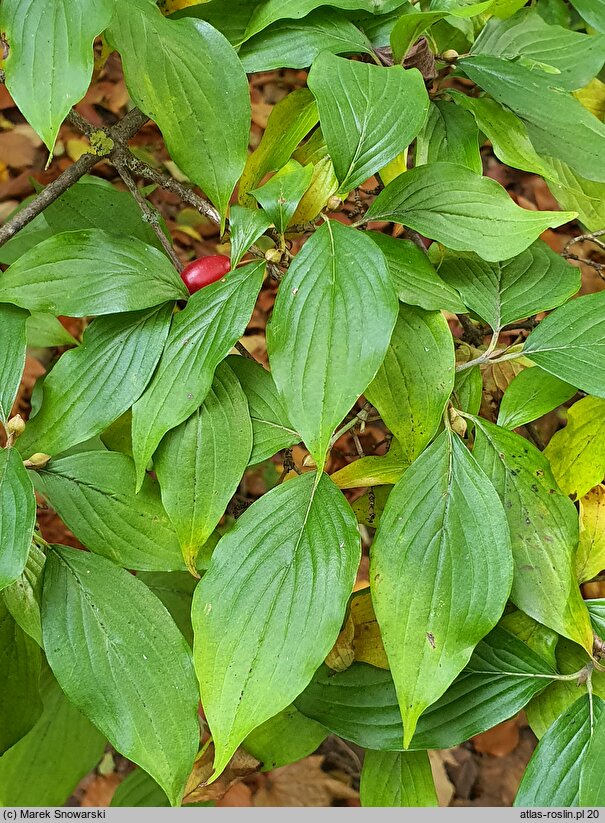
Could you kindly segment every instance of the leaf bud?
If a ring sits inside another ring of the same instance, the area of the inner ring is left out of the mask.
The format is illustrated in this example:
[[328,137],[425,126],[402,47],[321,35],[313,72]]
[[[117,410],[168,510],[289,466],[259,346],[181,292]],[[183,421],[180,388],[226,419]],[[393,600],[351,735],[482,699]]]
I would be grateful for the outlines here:
[[17,415],[10,419],[7,424],[6,429],[8,435],[12,435],[14,440],[18,437],[24,432],[25,428],[25,422],[22,418],[18,413]]
[[282,253],[278,248],[273,248],[265,251],[265,259],[270,263],[279,264],[282,259]]
[[34,453],[28,460],[24,461],[24,465],[28,468],[33,468],[37,469],[45,467],[51,459],[50,455],[43,453]]

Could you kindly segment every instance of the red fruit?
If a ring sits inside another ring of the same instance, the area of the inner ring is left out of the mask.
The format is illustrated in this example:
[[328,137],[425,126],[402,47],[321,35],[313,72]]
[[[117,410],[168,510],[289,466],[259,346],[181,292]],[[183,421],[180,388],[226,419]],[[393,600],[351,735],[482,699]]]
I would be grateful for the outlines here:
[[230,270],[231,266],[230,259],[223,255],[211,255],[194,260],[185,267],[181,273],[181,277],[191,295],[196,292],[201,288],[219,280],[225,276]]

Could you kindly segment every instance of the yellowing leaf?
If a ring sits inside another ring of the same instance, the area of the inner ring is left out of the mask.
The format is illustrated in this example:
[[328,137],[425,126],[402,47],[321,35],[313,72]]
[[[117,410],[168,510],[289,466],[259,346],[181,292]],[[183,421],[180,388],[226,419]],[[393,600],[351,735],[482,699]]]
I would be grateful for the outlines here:
[[333,482],[342,489],[362,487],[376,485],[392,485],[398,481],[410,463],[404,456],[400,446],[395,441],[385,456],[369,456],[361,458],[348,465],[331,475]]
[[573,405],[569,411],[567,426],[554,435],[544,452],[550,463],[557,483],[566,494],[582,497],[591,489],[602,481],[605,474],[605,399],[588,396]]
[[595,77],[590,83],[583,88],[572,93],[581,103],[586,108],[600,120],[605,120],[605,83]]
[[354,652],[353,643],[355,627],[350,615],[346,621],[344,626],[340,633],[334,646],[326,658],[325,662],[333,671],[345,671],[354,662]]
[[378,623],[374,611],[370,591],[366,590],[353,597],[350,604],[350,613],[354,628],[353,648],[355,660],[359,662],[364,662],[379,668],[388,670],[389,666]]
[[579,506],[580,518],[580,537],[576,560],[576,567],[579,581],[584,582],[595,576],[605,568],[605,485],[598,485],[580,500]]
[[407,161],[408,149],[406,149],[389,162],[379,173],[381,179],[385,186],[401,174],[407,171]]

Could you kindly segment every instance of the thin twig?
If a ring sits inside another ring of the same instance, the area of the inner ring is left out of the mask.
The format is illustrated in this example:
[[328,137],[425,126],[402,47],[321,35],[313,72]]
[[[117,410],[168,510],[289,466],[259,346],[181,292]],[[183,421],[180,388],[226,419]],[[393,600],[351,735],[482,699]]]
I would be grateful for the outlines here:
[[601,278],[605,280],[605,264],[568,252],[562,255],[568,260],[573,260],[581,263],[593,268]]
[[474,324],[466,314],[457,314],[458,320],[463,329],[462,340],[476,347],[482,344],[485,334],[482,329]]
[[[89,172],[96,164],[107,157],[108,152],[103,154],[86,153],[67,169],[55,180],[47,185],[29,204],[22,209],[10,220],[0,228],[0,247],[5,243],[55,201],[83,176]],[[149,119],[139,109],[134,109],[105,133],[112,142],[123,142],[134,135]]]
[[463,363],[459,363],[456,367],[456,372],[460,372],[466,370],[475,366],[487,363],[493,364],[515,359],[523,356],[523,350],[516,351],[507,353],[494,351],[490,356],[486,356],[486,352],[483,353],[478,357],[474,359]]
[[565,257],[571,246],[586,240],[592,242],[605,252],[605,242],[601,241],[599,238],[605,235],[605,228],[597,231],[583,234],[570,239],[565,246],[562,253]]
[[143,195],[139,189],[134,179],[122,161],[116,156],[113,161],[116,169],[120,175],[140,209],[146,222],[148,223],[160,242],[164,250],[177,270],[181,272],[183,268],[183,264],[178,257],[169,239],[161,227],[159,215]]
[[94,125],[81,115],[74,109],[72,109],[67,116],[67,120],[79,131],[89,137],[92,132],[97,130]]
[[221,221],[219,212],[209,202],[199,195],[190,187],[176,180],[169,175],[157,170],[140,160],[130,153],[126,154],[122,153],[117,147],[117,159],[133,174],[148,180],[177,195],[183,201],[190,205],[216,225],[220,225]]
[[239,353],[243,356],[253,361],[254,362],[258,362],[254,356],[250,353],[240,341],[237,341],[234,346]]
[[46,186],[28,205],[23,208],[10,220],[0,228],[0,247],[4,244],[62,195],[70,187],[95,166],[101,158],[88,153],[83,155],[72,165],[67,169],[55,180]]

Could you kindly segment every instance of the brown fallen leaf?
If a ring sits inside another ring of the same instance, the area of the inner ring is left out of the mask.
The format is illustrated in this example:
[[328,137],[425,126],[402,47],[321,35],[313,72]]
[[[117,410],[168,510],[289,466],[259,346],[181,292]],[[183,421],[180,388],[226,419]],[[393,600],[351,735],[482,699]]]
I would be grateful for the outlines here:
[[17,126],[10,131],[0,133],[0,155],[4,163],[11,168],[16,169],[20,169],[33,165],[41,142],[31,127],[25,124]]
[[325,772],[321,768],[324,759],[323,755],[313,755],[298,762],[277,769],[268,773],[266,785],[260,788],[254,797],[254,805],[258,807],[328,807],[333,805],[335,800],[356,800],[359,793],[349,786]]
[[214,746],[210,743],[201,756],[195,763],[185,789],[183,803],[189,803],[207,801],[217,801],[224,797],[231,786],[257,771],[260,766],[260,762],[242,749],[237,750],[224,771],[213,783],[206,785],[213,772]]
[[513,751],[519,743],[519,721],[517,716],[501,723],[490,729],[472,738],[473,747],[478,752],[498,757],[504,757]]
[[449,806],[455,794],[455,790],[446,770],[446,764],[456,764],[456,760],[451,751],[447,750],[441,750],[437,751],[429,751],[428,753],[439,806],[444,807]]
[[86,787],[80,803],[81,807],[108,807],[115,791],[122,780],[122,776],[115,772],[105,775],[95,775],[91,781]]
[[216,806],[221,807],[251,807],[254,805],[253,800],[253,793],[251,788],[246,784],[242,782],[237,782],[230,787],[222,798],[216,802]]

